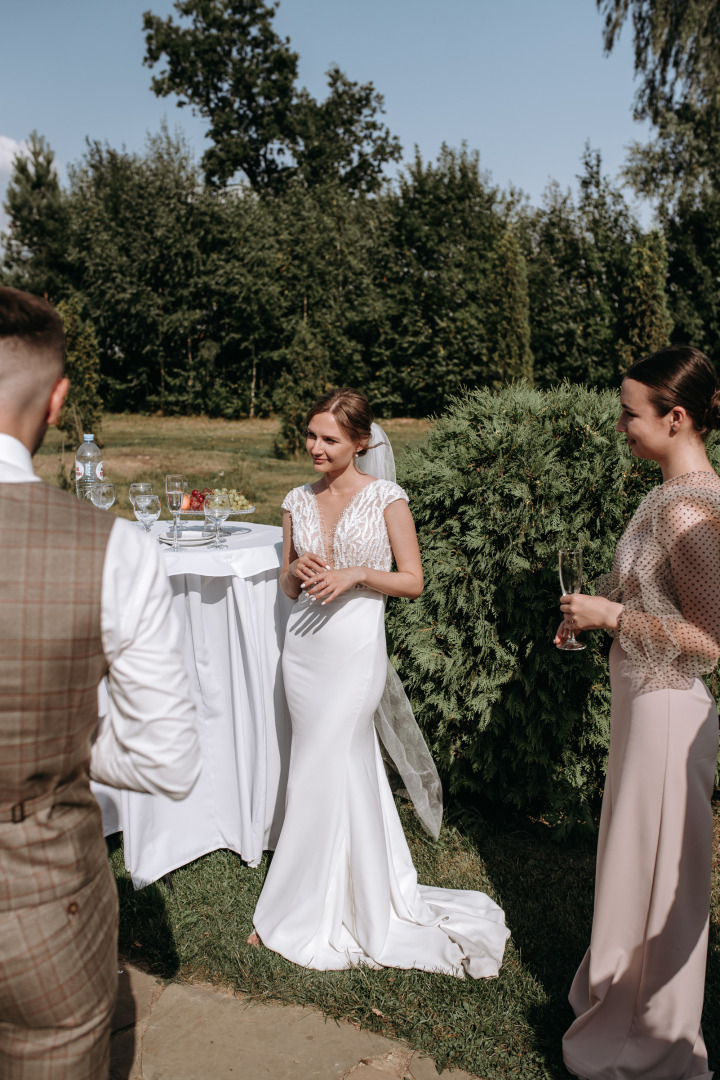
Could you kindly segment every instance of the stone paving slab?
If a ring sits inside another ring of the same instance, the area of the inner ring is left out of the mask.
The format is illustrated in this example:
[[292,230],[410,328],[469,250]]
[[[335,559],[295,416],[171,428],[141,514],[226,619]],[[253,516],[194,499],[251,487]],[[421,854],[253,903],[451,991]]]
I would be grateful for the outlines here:
[[[138,970],[124,965],[119,977],[119,996],[113,1024],[110,1080],[324,1080],[437,1080],[438,1073],[432,1060],[382,1036],[357,1029],[352,1023],[327,1020],[318,1012],[298,1006],[256,1003],[236,994],[204,986],[176,983],[166,985]],[[468,1073],[447,1071],[442,1075],[457,1080],[475,1080]]]

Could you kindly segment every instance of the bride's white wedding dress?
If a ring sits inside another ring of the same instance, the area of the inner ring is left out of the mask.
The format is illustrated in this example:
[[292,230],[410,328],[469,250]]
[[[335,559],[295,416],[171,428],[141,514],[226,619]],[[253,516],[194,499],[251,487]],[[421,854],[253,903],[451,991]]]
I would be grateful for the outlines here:
[[[385,596],[364,587],[355,587],[324,607],[301,593],[288,622],[282,661],[285,688],[292,721],[292,742],[285,821],[253,919],[263,944],[298,964],[321,970],[346,968],[354,964],[422,969],[478,978],[497,976],[508,935],[502,910],[484,893],[419,886],[385,771],[373,720],[385,686],[387,662],[384,622]],[[384,517],[384,508],[407,494],[391,481],[375,480],[362,488],[343,511],[332,536],[324,536],[322,516],[310,484],[290,491],[282,506],[291,512],[296,553],[315,552],[336,568],[361,565],[390,572],[392,555]]]

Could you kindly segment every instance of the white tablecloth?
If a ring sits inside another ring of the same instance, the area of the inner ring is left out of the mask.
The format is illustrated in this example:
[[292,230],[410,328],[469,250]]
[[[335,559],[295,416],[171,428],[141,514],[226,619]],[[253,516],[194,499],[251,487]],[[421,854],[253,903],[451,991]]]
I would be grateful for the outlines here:
[[[105,834],[123,830],[125,861],[136,889],[219,847],[234,850],[251,865],[257,865],[265,849],[274,847],[282,821],[290,743],[290,724],[285,703],[280,668],[281,643],[291,604],[278,587],[282,548],[280,528],[232,521],[225,526],[231,531],[226,550],[197,547],[174,554],[168,549],[163,553],[177,606],[186,630],[184,650],[197,707],[203,762],[202,773],[190,797],[181,801],[92,785],[103,809]],[[201,531],[202,523],[191,523],[184,534]],[[159,522],[154,533],[167,532],[168,522]]]

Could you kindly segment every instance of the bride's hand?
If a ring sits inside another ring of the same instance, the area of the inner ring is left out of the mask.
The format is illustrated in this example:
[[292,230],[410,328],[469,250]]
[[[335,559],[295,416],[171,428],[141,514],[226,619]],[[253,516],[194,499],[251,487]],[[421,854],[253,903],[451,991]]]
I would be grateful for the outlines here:
[[315,581],[320,573],[325,572],[329,569],[325,561],[315,554],[306,552],[292,563],[289,568],[294,577],[300,582],[302,587],[311,582]]
[[307,593],[313,601],[321,600],[321,607],[362,581],[362,569],[355,567],[341,569],[325,569],[318,579],[313,581],[312,584],[301,586]]

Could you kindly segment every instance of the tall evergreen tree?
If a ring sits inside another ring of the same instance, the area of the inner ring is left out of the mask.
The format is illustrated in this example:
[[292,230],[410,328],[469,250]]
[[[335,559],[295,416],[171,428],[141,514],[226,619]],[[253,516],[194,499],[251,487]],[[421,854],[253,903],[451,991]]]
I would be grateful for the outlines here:
[[720,279],[720,192],[705,187],[698,196],[683,195],[663,224],[667,240],[669,264],[669,302],[674,325],[672,340],[681,343],[689,343],[701,349],[720,366],[720,291],[717,284]]
[[305,417],[316,400],[335,385],[336,381],[327,351],[311,331],[306,320],[298,320],[290,345],[283,350],[282,369],[274,396],[274,405],[280,416],[280,431],[275,442],[275,453],[279,458],[297,457],[305,447]]
[[601,156],[588,147],[583,155],[577,200],[552,185],[546,194],[542,208],[525,216],[531,319],[531,344],[536,382],[542,386],[550,386],[564,378],[603,387],[616,386],[619,369],[617,343],[623,332],[623,305],[632,245],[641,232],[621,191],[603,174]]
[[8,284],[54,301],[64,294],[68,286],[69,267],[67,262],[68,218],[66,199],[59,183],[54,153],[43,136],[34,131],[29,138],[28,152],[16,155],[3,207],[10,218],[3,261],[3,280]]
[[447,396],[458,392],[462,386],[482,384],[487,341],[484,305],[484,285],[496,239],[504,231],[498,192],[480,170],[478,155],[443,147],[436,163],[422,161],[419,152],[385,202],[387,244],[376,263],[376,272],[384,297],[384,328],[380,345],[397,378],[393,409],[423,416],[438,409]]
[[532,381],[533,373],[532,354],[530,348],[530,316],[526,265],[514,232],[508,228],[495,244],[491,259],[484,293],[486,314],[486,334],[487,338],[483,384],[498,390],[507,383],[522,378]]
[[81,443],[85,432],[93,432],[98,440],[102,418],[102,400],[100,394],[100,357],[94,327],[83,315],[83,297],[73,292],[56,306],[64,325],[66,341],[64,371],[70,382],[69,393],[58,424],[59,429],[77,444]]
[[668,260],[665,239],[659,231],[652,230],[634,241],[631,249],[628,278],[625,287],[623,325],[623,338],[619,344],[621,368],[626,369],[640,356],[654,351],[669,343],[672,324],[667,299]]

